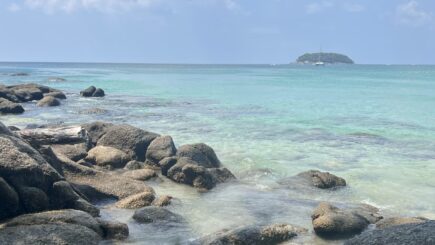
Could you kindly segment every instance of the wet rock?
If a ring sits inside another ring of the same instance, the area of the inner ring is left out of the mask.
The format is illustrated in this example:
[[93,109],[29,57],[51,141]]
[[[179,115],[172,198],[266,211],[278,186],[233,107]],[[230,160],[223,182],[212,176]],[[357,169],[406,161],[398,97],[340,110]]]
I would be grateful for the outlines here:
[[29,76],[29,73],[21,72],[17,73],[14,73],[9,76]]
[[150,206],[153,201],[154,201],[155,197],[154,193],[152,192],[145,192],[137,194],[136,194],[123,199],[119,201],[114,205],[119,208],[130,209],[135,209]]
[[104,97],[105,95],[105,93],[103,89],[99,88],[98,87],[92,95],[92,97]]
[[100,210],[95,206],[91,204],[87,201],[81,198],[79,199],[69,203],[64,207],[83,211],[89,214],[94,217],[96,217],[100,216]]
[[106,167],[110,169],[115,168],[123,168],[125,165],[130,159],[127,155],[127,154],[120,150],[112,147],[102,146],[96,146],[89,151],[87,157],[84,159],[87,161],[95,164],[99,166]]
[[406,224],[408,224],[423,223],[427,221],[428,221],[428,219],[421,217],[392,217],[394,218],[389,218],[383,219],[377,222],[376,224],[376,228],[379,229],[384,229],[388,227]]
[[162,207],[170,205],[172,201],[173,197],[165,195],[166,196],[162,196],[155,199],[152,203],[153,207],[154,206]]
[[131,159],[140,161],[144,161],[146,152],[149,145],[158,135],[154,133],[148,132],[143,130],[126,124],[116,125],[109,127],[104,135],[98,140],[97,145],[100,146],[108,146],[116,148],[125,152]]
[[317,170],[310,170],[310,171],[299,173],[298,176],[303,178],[309,181],[313,186],[318,188],[325,189],[343,186],[346,186],[346,181],[342,178],[336,176],[327,172],[321,172]]
[[137,169],[139,170],[134,170],[128,171],[122,174],[123,177],[131,178],[136,180],[145,181],[146,181],[152,178],[157,177],[157,175],[155,171],[151,169]]
[[322,202],[314,211],[312,215],[312,222],[314,230],[317,235],[325,237],[348,237],[359,233],[363,231],[369,224],[377,221],[376,219],[368,220],[366,217],[370,216],[375,218],[374,214],[370,215],[359,210],[348,210],[340,209],[328,203]]
[[85,129],[92,144],[95,146],[100,138],[105,134],[106,134],[107,130],[113,126],[114,126],[114,124],[97,121],[98,122],[94,122],[82,125],[83,129]]
[[14,218],[2,225],[5,227],[13,227],[27,225],[33,225],[56,224],[61,224],[65,223],[78,225],[86,227],[92,230],[101,236],[104,235],[99,223],[91,216],[87,213],[82,211],[76,210],[68,209],[66,210],[57,210],[38,213],[28,214],[22,215]]
[[80,90],[80,95],[84,97],[92,97],[92,96],[96,90],[96,87],[95,86],[91,86],[87,88],[81,91]]
[[78,161],[86,157],[88,153],[87,152],[89,148],[87,143],[80,143],[76,144],[57,144],[51,145],[52,149],[56,152],[63,154],[69,158],[74,161]]
[[129,234],[129,230],[127,225],[123,223],[114,221],[110,221],[104,220],[100,218],[97,218],[98,223],[99,222],[100,226],[103,231],[104,237],[105,239],[109,239],[124,240],[128,238]]
[[37,106],[44,107],[59,106],[61,104],[59,100],[52,96],[44,96],[37,104]]
[[345,245],[413,245],[428,245],[435,244],[435,221],[428,221],[421,223],[417,223],[398,225],[389,227],[382,229],[378,229],[367,231],[349,240],[345,241]]
[[72,224],[48,224],[44,225],[29,225],[9,227],[0,230],[0,244],[34,244],[73,245],[81,245],[85,244],[90,245],[98,245],[101,239],[99,235],[92,230],[84,226]]
[[91,108],[89,109],[81,110],[78,112],[79,114],[92,115],[100,115],[108,113],[109,111],[105,109],[99,108]]
[[184,223],[186,222],[183,217],[170,211],[166,209],[161,207],[149,206],[150,207],[145,207],[135,211],[134,216],[133,214],[133,219],[140,223],[144,224],[151,223],[164,223],[167,225],[174,225]]
[[0,123],[0,135],[14,136],[14,134],[11,129],[12,128],[5,126],[1,121]]
[[45,192],[38,188],[34,187],[19,187],[18,190],[19,197],[24,208],[28,213],[37,212],[43,211],[48,209],[49,205],[49,200]]
[[215,153],[213,149],[209,146],[203,143],[198,144],[184,145],[179,148],[177,152],[177,156],[180,157],[184,157],[189,158],[193,161],[197,163],[197,165],[208,168],[219,168],[220,166],[220,162]]
[[55,91],[57,92],[51,92],[44,94],[45,97],[49,96],[53,97],[57,99],[65,99],[67,98],[65,94],[64,93],[60,91]]
[[12,90],[9,89],[5,86],[0,84],[0,98],[3,98],[16,103],[21,102]]
[[57,92],[60,90],[53,89],[49,87],[32,83],[28,84],[23,84],[8,86],[6,88],[13,92],[18,99],[22,102],[25,102],[35,100],[39,100],[43,98],[44,94],[51,92]]
[[20,105],[21,104],[15,103],[7,99],[1,98],[0,99],[0,113],[7,114],[17,114],[22,113],[24,112],[24,108]]
[[56,206],[60,207],[64,207],[67,203],[80,199],[80,196],[76,193],[68,182],[64,181],[58,181],[53,184],[52,193],[52,202],[56,202]]
[[124,169],[131,170],[136,170],[144,168],[144,163],[138,161],[132,160],[133,161],[129,161],[125,166]]
[[306,232],[308,230],[301,228],[297,227],[287,224],[276,224],[272,225],[253,225],[245,226],[234,229],[228,230],[224,230],[208,236],[202,238],[192,243],[195,244],[232,245],[245,244],[256,245],[268,245],[279,244],[283,242],[291,239],[295,237],[300,233]]
[[175,155],[177,150],[176,150],[172,137],[168,136],[162,136],[155,138],[150,144],[147,150],[146,155],[146,163],[152,165],[157,165],[158,167],[158,163],[162,160],[167,157],[170,157]]
[[14,189],[1,177],[0,178],[0,195],[1,199],[0,204],[0,220],[4,219],[4,218],[12,216],[17,213],[17,212],[19,208],[19,200],[18,195]]

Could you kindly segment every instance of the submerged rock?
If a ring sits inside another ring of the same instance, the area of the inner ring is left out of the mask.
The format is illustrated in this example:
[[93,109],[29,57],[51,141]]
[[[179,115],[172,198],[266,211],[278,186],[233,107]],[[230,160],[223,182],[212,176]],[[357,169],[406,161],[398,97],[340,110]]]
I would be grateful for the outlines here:
[[59,100],[52,96],[44,96],[37,104],[37,106],[44,107],[59,106],[61,104]]
[[123,168],[125,165],[130,159],[127,155],[127,154],[120,150],[112,147],[102,146],[96,146],[89,151],[85,160],[89,162],[93,163],[99,166],[111,168]]
[[1,98],[0,99],[0,113],[7,114],[17,114],[22,113],[24,112],[24,108],[20,105],[21,104],[15,103],[7,99]]
[[435,244],[435,221],[427,221],[422,223],[415,223],[399,225],[388,227],[384,229],[378,229],[367,231],[345,242],[345,245],[413,245],[430,245]]
[[427,221],[428,221],[428,219],[421,217],[395,217],[393,218],[389,218],[383,219],[377,222],[376,224],[376,228],[379,229],[384,229],[388,227],[406,224],[423,223]]
[[67,98],[65,94],[64,93],[60,91],[55,91],[57,92],[50,92],[43,95],[45,96],[49,96],[53,97],[57,99],[65,99]]
[[170,157],[175,155],[177,150],[176,150],[172,137],[168,136],[162,136],[155,138],[150,144],[147,150],[146,155],[146,163],[150,165],[154,165],[158,166],[158,163],[162,160],[167,157]]
[[149,206],[151,205],[155,198],[155,196],[153,192],[145,192],[137,194],[125,198],[119,201],[114,205],[119,208],[130,209],[135,209],[144,207]]
[[300,173],[297,176],[301,177],[309,181],[313,186],[318,188],[325,189],[343,186],[346,186],[346,182],[344,179],[329,173],[330,172],[321,172],[317,170],[311,170],[306,172]]
[[98,87],[92,95],[94,97],[104,97],[105,95],[105,93],[103,89],[99,88]]
[[237,245],[241,244],[258,245],[268,245],[279,244],[297,236],[299,233],[303,233],[307,231],[306,229],[297,227],[287,224],[275,224],[273,225],[253,225],[245,226],[230,230],[224,230],[211,235],[209,235],[198,240],[193,242],[192,244],[201,245],[205,244],[214,245]]
[[185,223],[185,219],[181,216],[161,207],[150,206],[148,207],[142,208],[138,210],[136,210],[133,216],[133,219],[140,223],[146,224],[149,223],[158,223],[162,224],[163,223],[168,226]]
[[382,218],[375,213],[371,213],[375,210],[359,209],[340,209],[327,203],[323,202],[318,205],[318,207],[313,211],[312,218],[312,222],[314,230],[319,236],[328,237],[348,237],[359,233],[363,231],[370,223],[374,223]]
[[129,235],[129,230],[127,224],[121,223],[122,222],[110,221],[104,220],[100,218],[96,218],[99,223],[104,235],[104,238],[107,239],[126,240]]

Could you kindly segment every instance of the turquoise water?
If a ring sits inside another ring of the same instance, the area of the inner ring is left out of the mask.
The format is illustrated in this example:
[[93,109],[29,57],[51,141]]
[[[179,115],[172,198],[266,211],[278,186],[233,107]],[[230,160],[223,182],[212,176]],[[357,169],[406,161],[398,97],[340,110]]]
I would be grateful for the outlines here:
[[[75,123],[99,120],[127,123],[152,131],[173,136],[177,145],[199,142],[205,142],[214,148],[222,162],[239,178],[240,183],[223,185],[208,194],[199,194],[189,188],[166,182],[154,185],[158,193],[168,193],[180,198],[180,203],[172,208],[188,217],[193,235],[188,235],[183,231],[173,233],[190,237],[201,235],[232,225],[244,224],[260,220],[291,222],[311,229],[310,213],[318,201],[323,200],[342,203],[368,203],[378,207],[387,215],[417,215],[435,218],[435,95],[435,66],[395,66],[373,65],[331,66],[319,67],[295,65],[270,66],[212,65],[59,64],[16,63],[0,63],[0,82],[7,84],[35,82],[61,89],[67,93],[68,99],[59,108],[37,108],[34,103],[25,104],[26,113],[18,116],[0,116],[5,124],[23,126],[30,123]],[[312,168],[332,172],[346,179],[350,187],[334,192],[325,192],[289,189],[279,185],[278,180]],[[134,231],[130,242],[159,241],[165,236],[158,232],[144,234],[141,229],[149,229],[131,223]],[[108,96],[102,99],[87,99],[78,97],[78,91],[90,85],[103,88]],[[130,215],[124,211],[107,207],[106,214],[128,222]],[[107,114],[91,115],[82,112],[90,108],[100,108],[108,110]],[[10,77],[13,72],[29,72],[29,77]],[[321,243],[326,242],[309,236],[309,243]],[[49,77],[63,77],[67,81],[51,81]]]

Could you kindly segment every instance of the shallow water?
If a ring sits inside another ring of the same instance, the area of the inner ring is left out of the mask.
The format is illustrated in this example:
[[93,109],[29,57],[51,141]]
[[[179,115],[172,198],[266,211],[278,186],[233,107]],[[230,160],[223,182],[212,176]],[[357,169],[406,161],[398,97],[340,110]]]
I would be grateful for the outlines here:
[[[222,162],[239,178],[239,182],[222,185],[209,193],[201,194],[191,188],[166,181],[160,184],[151,183],[159,194],[168,194],[177,197],[176,205],[170,208],[186,217],[190,227],[178,228],[170,232],[130,222],[131,212],[109,208],[103,210],[103,215],[114,217],[129,224],[132,233],[129,243],[167,244],[182,243],[189,239],[231,226],[259,222],[288,222],[311,229],[310,214],[314,206],[321,200],[349,204],[367,203],[380,207],[385,214],[417,215],[435,218],[435,120],[435,66],[366,66],[362,65],[317,67],[293,65],[271,66],[164,65],[20,63],[0,63],[0,81],[7,84],[35,82],[61,89],[67,93],[68,98],[60,108],[37,108],[34,103],[23,104],[27,112],[18,116],[1,116],[0,120],[9,125],[24,126],[31,123],[76,123],[100,120],[131,124],[152,131],[173,136],[177,146],[188,143],[205,142],[214,148]],[[278,180],[312,168],[332,172],[346,179],[350,187],[333,192],[304,189],[289,189],[277,184]],[[79,98],[78,91],[90,85],[102,87],[108,95],[102,99]],[[307,235],[301,242],[323,244],[332,243]],[[97,107],[108,111],[102,114],[90,114],[85,110]],[[14,72],[28,72],[31,76],[11,77]],[[50,81],[50,77],[63,77],[68,81]]]

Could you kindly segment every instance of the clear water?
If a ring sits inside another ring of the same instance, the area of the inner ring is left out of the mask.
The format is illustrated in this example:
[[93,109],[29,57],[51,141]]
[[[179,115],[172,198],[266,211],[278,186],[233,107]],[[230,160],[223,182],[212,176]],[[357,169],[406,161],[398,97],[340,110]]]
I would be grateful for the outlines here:
[[[9,125],[23,126],[30,123],[75,123],[101,120],[130,124],[152,131],[172,136],[178,145],[200,142],[205,142],[214,148],[222,162],[237,176],[240,182],[223,185],[208,193],[201,194],[188,187],[177,185],[165,180],[161,184],[151,183],[159,194],[170,194],[178,199],[171,209],[185,216],[189,222],[189,226],[169,232],[131,222],[131,212],[107,207],[102,213],[129,223],[132,234],[129,243],[173,244],[230,226],[259,222],[288,222],[311,229],[310,213],[317,202],[322,200],[341,203],[370,203],[380,208],[385,215],[417,215],[435,219],[435,93],[435,66],[366,66],[362,65],[317,67],[293,65],[271,66],[178,65],[74,64],[0,63],[0,81],[6,84],[35,82],[61,89],[67,93],[68,99],[59,108],[37,108],[34,103],[25,104],[26,113],[18,116],[1,116],[0,120]],[[334,192],[283,188],[276,181],[309,169],[318,169],[332,172],[347,179],[349,187]],[[91,85],[105,89],[107,96],[102,99],[87,99],[78,97],[79,90]],[[108,109],[108,114],[90,115],[82,112],[90,108]],[[309,243],[332,243],[309,235],[303,240]],[[29,72],[29,77],[10,77],[13,72]],[[65,82],[50,82],[49,77],[67,78]]]

